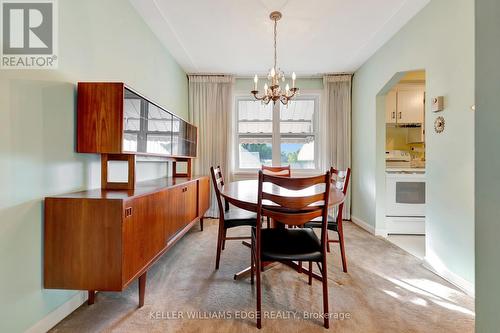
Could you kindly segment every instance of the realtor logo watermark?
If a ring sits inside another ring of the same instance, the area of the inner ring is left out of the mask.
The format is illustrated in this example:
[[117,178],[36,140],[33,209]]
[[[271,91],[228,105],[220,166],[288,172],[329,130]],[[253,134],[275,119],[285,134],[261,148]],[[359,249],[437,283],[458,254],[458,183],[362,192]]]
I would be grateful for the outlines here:
[[55,69],[58,65],[58,58],[57,54],[58,50],[57,19],[57,5],[56,0],[0,0],[1,34],[1,56],[0,69]]

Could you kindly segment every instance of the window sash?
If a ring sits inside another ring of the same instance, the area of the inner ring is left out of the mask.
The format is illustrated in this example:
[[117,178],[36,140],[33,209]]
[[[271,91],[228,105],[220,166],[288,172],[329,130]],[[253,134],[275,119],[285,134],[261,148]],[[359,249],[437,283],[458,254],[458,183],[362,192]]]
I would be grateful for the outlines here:
[[[281,133],[281,123],[290,123],[303,121],[308,122],[310,120],[293,120],[287,119],[281,120],[280,109],[282,103],[276,103],[273,107],[272,113],[273,115],[271,120],[273,129],[271,133],[239,133],[239,126],[240,122],[239,117],[239,102],[244,101],[251,101],[257,103],[252,97],[246,96],[236,96],[235,101],[235,149],[234,153],[235,171],[238,172],[253,171],[257,168],[242,168],[240,165],[240,153],[239,151],[240,141],[246,139],[250,142],[253,138],[256,143],[271,143],[273,154],[273,165],[280,165],[281,161],[281,144],[291,139],[295,138],[298,140],[302,138],[311,138],[314,142],[314,169],[296,169],[311,172],[319,170],[318,142],[319,142],[318,126],[319,108],[319,94],[306,94],[295,97],[295,100],[314,100],[314,109],[313,116],[310,122],[312,122],[312,132],[296,133]],[[260,120],[245,120],[240,121],[243,123],[256,122],[260,122]]]

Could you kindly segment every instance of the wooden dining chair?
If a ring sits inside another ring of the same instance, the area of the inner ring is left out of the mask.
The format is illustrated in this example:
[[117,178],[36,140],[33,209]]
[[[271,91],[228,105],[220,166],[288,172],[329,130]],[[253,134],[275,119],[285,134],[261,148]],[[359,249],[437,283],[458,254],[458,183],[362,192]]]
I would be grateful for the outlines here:
[[227,201],[223,199],[220,193],[220,188],[224,186],[224,180],[222,171],[220,166],[215,167],[217,168],[211,167],[210,169],[219,211],[219,221],[217,245],[216,260],[216,269],[220,268],[219,267],[221,252],[225,249],[225,240],[239,240],[250,239],[250,236],[242,237],[227,237],[227,230],[231,228],[242,226],[256,226],[256,214],[236,207],[231,207]]
[[[330,243],[339,243],[340,247],[343,270],[343,272],[347,273],[347,263],[345,251],[343,228],[343,214],[344,202],[335,210],[335,215],[328,215],[328,222],[327,229],[333,231],[337,232],[338,239],[329,239],[327,234],[327,251],[330,252]],[[342,191],[346,195],[348,188],[351,172],[350,168],[343,170],[338,170],[332,167],[329,172],[332,174],[332,182],[336,188]],[[315,219],[310,222],[305,224],[305,226],[313,228],[322,228],[322,223],[321,219]]]
[[[291,176],[291,167],[290,165],[284,166],[269,166],[263,165],[262,164],[261,169],[265,174],[277,176],[286,177],[290,178]],[[268,216],[266,219],[267,223],[267,227],[269,228],[271,223],[270,224],[270,219]]]
[[266,174],[285,177],[291,177],[291,169],[290,165],[286,166],[268,166],[262,165],[261,170]]
[[[272,228],[263,229],[261,221],[252,230],[252,255],[251,278],[253,284],[254,272],[256,276],[257,302],[257,327],[261,329],[261,262],[282,262],[309,261],[309,284],[312,284],[312,263],[316,262],[321,273],[323,288],[324,328],[329,328],[326,248],[327,240],[326,236],[327,232],[328,204],[331,184],[329,170],[325,175],[305,178],[288,178],[264,174],[262,169],[259,173],[257,208],[257,221],[260,221],[262,216],[268,216],[287,225],[301,226],[315,218],[322,217],[323,224],[320,239],[311,228]],[[290,196],[284,191],[280,193],[269,193],[263,184],[273,184],[286,190],[301,191],[317,184],[316,190],[308,193],[294,192],[298,195]]]

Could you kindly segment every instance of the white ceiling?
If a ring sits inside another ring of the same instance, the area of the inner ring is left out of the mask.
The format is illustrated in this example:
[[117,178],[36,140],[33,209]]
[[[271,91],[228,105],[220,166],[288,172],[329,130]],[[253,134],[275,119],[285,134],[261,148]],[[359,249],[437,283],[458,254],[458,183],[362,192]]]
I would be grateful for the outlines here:
[[272,66],[273,56],[273,22],[268,18],[271,11],[278,10],[283,13],[283,17],[278,23],[278,66],[287,73],[294,71],[299,75],[313,75],[322,73],[345,72],[355,71],[360,66],[407,22],[431,0],[181,0],[129,0],[141,16],[186,72],[191,73],[228,73],[242,75],[263,74]]

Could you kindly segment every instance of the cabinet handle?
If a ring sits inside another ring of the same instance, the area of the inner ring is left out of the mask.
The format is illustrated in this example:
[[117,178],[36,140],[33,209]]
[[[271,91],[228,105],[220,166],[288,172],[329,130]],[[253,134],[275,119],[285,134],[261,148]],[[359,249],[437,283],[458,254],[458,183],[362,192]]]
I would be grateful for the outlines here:
[[402,112],[399,112],[399,119],[402,119]]
[[187,192],[188,188],[189,187],[184,187],[183,189],[182,187],[182,192]]
[[396,113],[394,110],[392,113],[392,118],[390,119],[395,119],[396,117]]
[[125,209],[125,217],[128,217],[132,215],[132,207],[129,207]]

